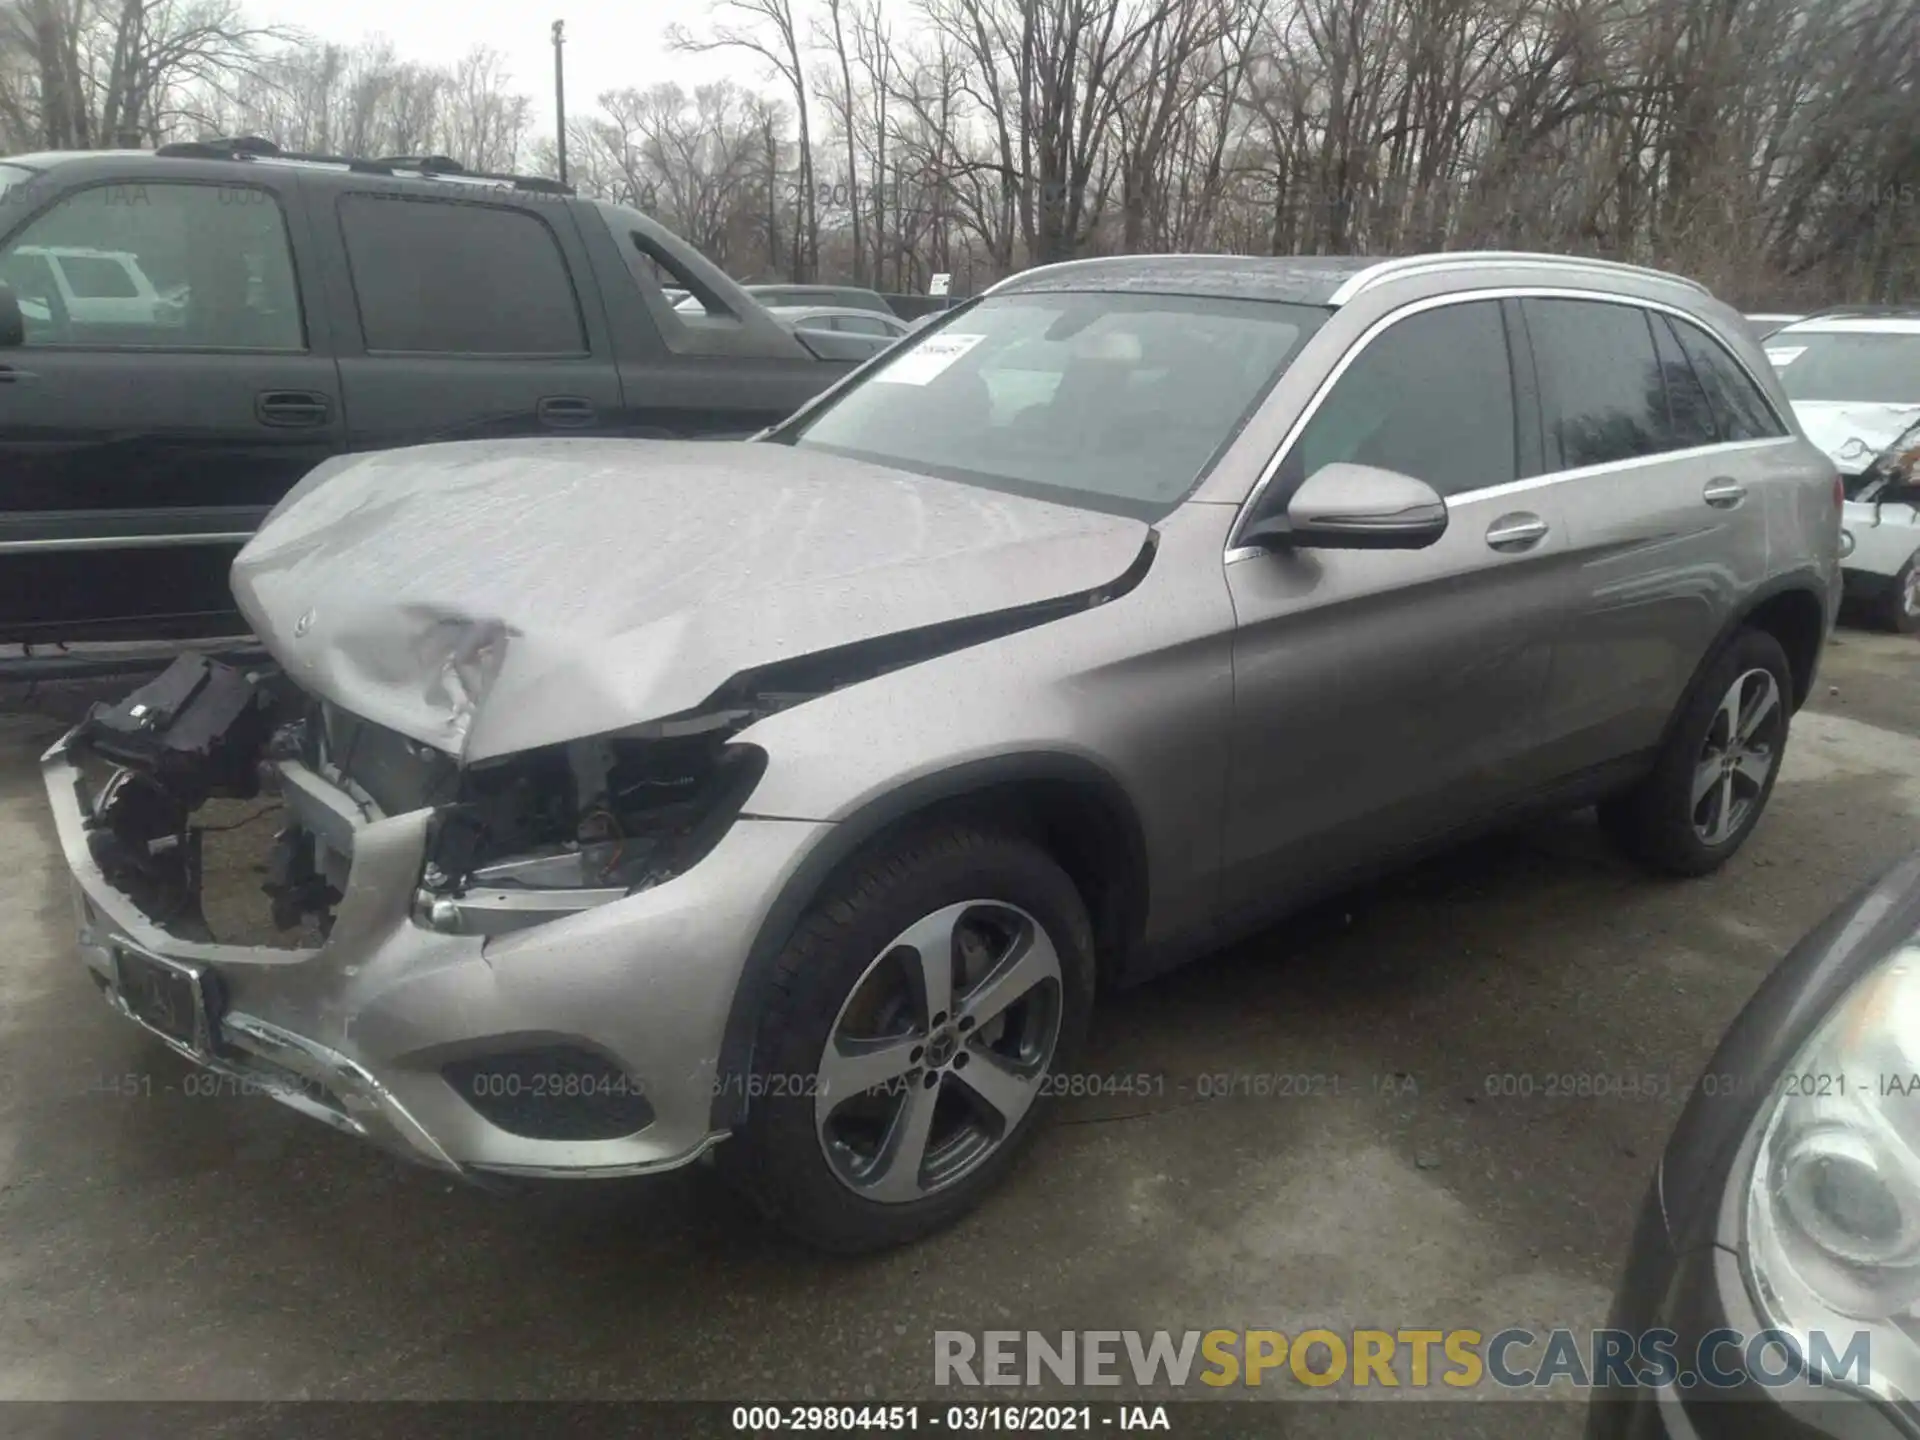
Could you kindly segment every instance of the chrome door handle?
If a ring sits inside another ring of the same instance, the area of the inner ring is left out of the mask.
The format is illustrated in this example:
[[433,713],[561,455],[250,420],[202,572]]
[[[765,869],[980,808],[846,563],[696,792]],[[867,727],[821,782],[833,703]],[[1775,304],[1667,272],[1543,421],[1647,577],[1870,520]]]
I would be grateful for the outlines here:
[[1527,512],[1516,512],[1497,518],[1486,532],[1486,541],[1490,548],[1505,552],[1521,551],[1531,548],[1549,533],[1549,525],[1537,515]]
[[1746,487],[1727,477],[1716,477],[1704,488],[1703,497],[1706,503],[1717,508],[1732,508],[1740,504],[1747,495]]

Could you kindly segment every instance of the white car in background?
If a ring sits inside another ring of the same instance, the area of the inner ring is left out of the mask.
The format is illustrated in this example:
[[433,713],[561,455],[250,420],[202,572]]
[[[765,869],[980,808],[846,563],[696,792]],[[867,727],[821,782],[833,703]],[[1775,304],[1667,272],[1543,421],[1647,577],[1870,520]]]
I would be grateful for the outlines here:
[[132,253],[73,247],[18,246],[9,256],[9,263],[17,273],[3,278],[13,284],[27,320],[51,324],[63,312],[69,323],[87,326],[133,325],[150,326],[165,320],[169,307]]
[[1920,629],[1920,498],[1889,453],[1920,422],[1920,308],[1852,309],[1822,313],[1786,326],[1765,338],[1765,347],[1806,435],[1832,458],[1845,480],[1848,498],[1843,511],[1843,567],[1849,596],[1872,607],[1882,623],[1906,633]]

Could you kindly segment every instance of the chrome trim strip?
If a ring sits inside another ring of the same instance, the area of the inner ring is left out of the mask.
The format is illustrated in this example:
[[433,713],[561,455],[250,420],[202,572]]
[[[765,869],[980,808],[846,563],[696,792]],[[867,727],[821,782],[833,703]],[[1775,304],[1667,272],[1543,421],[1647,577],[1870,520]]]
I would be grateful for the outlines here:
[[531,1179],[608,1179],[664,1173],[682,1168],[704,1157],[716,1146],[731,1135],[731,1131],[718,1131],[710,1134],[691,1150],[668,1159],[624,1165],[583,1168],[558,1168],[530,1165],[513,1165],[493,1164],[471,1166],[468,1172]]
[[1450,305],[1502,299],[1555,298],[1622,304],[1659,311],[1690,323],[1715,340],[1760,392],[1771,416],[1790,433],[1782,436],[1690,447],[1601,465],[1564,469],[1446,497],[1450,500],[1479,499],[1522,491],[1550,483],[1640,464],[1662,463],[1674,458],[1788,443],[1798,439],[1794,426],[1780,416],[1770,397],[1746,364],[1694,315],[1677,306],[1612,291],[1522,286],[1457,292],[1412,301],[1377,320],[1355,341],[1323,380],[1284,436],[1236,513],[1223,554],[1225,564],[1265,552],[1235,543],[1249,516],[1299,436],[1351,364],[1382,332],[1409,316]]
[[0,554],[63,552],[84,552],[102,550],[164,548],[212,544],[244,544],[253,537],[254,531],[105,536],[91,536],[6,540],[0,541]]
[[1533,252],[1466,251],[1433,253],[1386,259],[1351,276],[1337,288],[1326,303],[1338,308],[1368,289],[1386,281],[1435,271],[1499,268],[1550,268],[1586,270],[1605,275],[1622,275],[1678,285],[1708,297],[1712,292],[1695,280],[1665,271],[1618,262],[1571,256],[1557,256]]

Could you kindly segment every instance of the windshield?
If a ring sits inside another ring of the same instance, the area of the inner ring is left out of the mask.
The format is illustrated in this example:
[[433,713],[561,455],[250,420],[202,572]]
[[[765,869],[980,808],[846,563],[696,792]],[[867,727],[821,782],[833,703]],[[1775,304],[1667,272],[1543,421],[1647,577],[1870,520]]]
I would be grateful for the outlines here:
[[1920,403],[1920,330],[1909,332],[1783,332],[1769,336],[1765,348],[1791,400],[1909,404]]
[[1256,301],[1145,294],[1053,292],[990,297],[937,332],[904,338],[862,382],[781,440],[938,477],[1151,520],[1167,514],[1198,482],[1328,312],[1316,308]]

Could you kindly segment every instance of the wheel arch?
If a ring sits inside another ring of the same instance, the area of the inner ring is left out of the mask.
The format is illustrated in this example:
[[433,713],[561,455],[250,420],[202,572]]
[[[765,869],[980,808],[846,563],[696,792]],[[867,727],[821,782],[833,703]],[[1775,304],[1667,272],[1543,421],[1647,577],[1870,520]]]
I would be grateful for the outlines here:
[[1713,654],[1742,628],[1755,628],[1773,636],[1786,652],[1794,683],[1793,709],[1797,711],[1811,696],[1820,657],[1828,632],[1828,607],[1823,591],[1811,576],[1796,575],[1784,578],[1759,592],[1717,639]]
[[1144,928],[1148,902],[1149,874],[1144,829],[1127,789],[1100,763],[1072,752],[1021,752],[968,762],[915,779],[871,801],[837,823],[793,871],[774,900],[750,945],[728,1014],[716,1072],[711,1125],[716,1130],[734,1127],[745,1115],[755,1036],[780,955],[802,918],[835,875],[858,856],[906,829],[947,819],[1009,826],[1042,844],[1073,880],[1093,920],[1097,959],[1103,976],[1116,973]]

